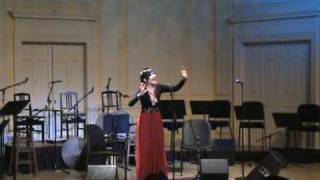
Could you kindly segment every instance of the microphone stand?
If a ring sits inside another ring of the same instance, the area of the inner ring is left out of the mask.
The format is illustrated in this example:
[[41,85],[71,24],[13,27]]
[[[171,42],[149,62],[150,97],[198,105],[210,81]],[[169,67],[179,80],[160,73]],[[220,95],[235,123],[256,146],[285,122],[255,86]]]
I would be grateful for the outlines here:
[[[72,110],[73,109],[74,109],[79,106],[80,103],[87,98],[90,94],[94,92],[94,87],[92,87],[92,89],[88,92],[83,95],[83,97],[78,100],[73,106],[68,109],[68,112]],[[78,109],[76,113],[79,113],[79,111]]]
[[[170,143],[172,156],[171,162],[172,164],[172,171],[173,175],[172,180],[175,180],[175,130],[177,118],[176,108],[174,104],[173,103],[172,109],[173,117],[171,125],[172,126],[171,137]],[[170,91],[170,95],[172,103],[174,100],[174,93],[172,88],[169,84]]]
[[26,83],[27,83],[28,79],[27,77],[25,80],[19,82],[5,87],[1,89],[0,90],[1,94],[2,92],[2,103],[4,106],[5,100],[5,96],[6,90],[14,87],[22,85]]
[[190,125],[193,137],[195,141],[194,142],[196,146],[197,150],[197,174],[195,180],[201,180],[201,151],[200,147],[201,143],[200,137],[196,135],[193,127],[192,122],[190,122]]
[[[242,82],[236,82],[240,84],[241,92],[241,110],[240,108],[241,112],[241,120],[243,120],[242,117],[243,119],[244,112],[243,108],[244,96],[244,83]],[[245,174],[245,163],[242,157],[241,159],[240,157],[241,161],[240,159],[241,163],[241,177],[234,178],[237,180],[244,180],[246,179]],[[239,142],[241,146],[241,152],[244,153],[244,144],[241,145],[241,142]],[[243,141],[242,143],[244,143]],[[240,129],[239,130],[240,132]]]
[[51,98],[54,86],[55,83],[50,83],[50,89],[47,98],[47,108],[46,108],[48,112],[48,120],[49,128],[48,126],[49,132],[49,137],[48,137],[50,140],[50,133],[51,116],[51,112],[53,112],[54,116],[54,165],[53,170],[55,171],[59,170],[67,174],[69,174],[71,173],[63,169],[58,167],[57,162],[57,114],[58,110],[55,110],[52,103],[52,99]]
[[54,83],[50,83],[51,87],[50,85],[50,89],[47,97],[47,108],[46,108],[48,111],[48,131],[49,131],[48,135],[48,139],[50,139],[51,135],[50,136],[51,132],[50,129],[51,131],[50,125],[51,127],[50,123],[51,125],[51,116],[50,118],[51,114],[50,111],[53,109],[52,106],[51,94],[52,94],[54,86]]

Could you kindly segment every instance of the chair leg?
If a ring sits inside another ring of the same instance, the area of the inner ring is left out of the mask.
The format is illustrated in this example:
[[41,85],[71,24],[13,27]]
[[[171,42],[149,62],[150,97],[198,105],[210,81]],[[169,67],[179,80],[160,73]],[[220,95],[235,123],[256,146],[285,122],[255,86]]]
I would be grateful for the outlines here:
[[15,160],[14,164],[15,164],[14,170],[16,174],[18,174],[18,170],[19,164],[18,165],[19,159],[20,149],[19,145],[16,145],[16,151],[14,155],[15,157],[15,158],[14,162]]
[[67,135],[66,136],[68,140],[69,138],[69,123],[65,123],[66,125],[66,129]]
[[14,159],[14,155],[13,148],[11,148],[10,159],[9,167],[8,172],[10,175],[12,172],[12,170],[14,163],[13,164]]
[[297,131],[294,131],[294,147],[297,148]]
[[264,140],[265,136],[264,138],[264,132],[262,128],[261,131],[261,140],[262,138],[261,145],[261,151],[264,151],[265,146],[264,148],[265,142],[264,144],[265,138]]
[[[63,122],[61,122],[60,125],[60,138],[62,138],[63,134]],[[49,131],[49,133],[50,133],[50,132]]]
[[249,128],[248,131],[249,132],[248,137],[248,147],[250,153],[251,151],[251,128]]
[[83,135],[84,139],[86,136],[85,132],[86,128],[86,125],[84,121],[83,126]]
[[45,132],[44,127],[44,123],[42,123],[41,126],[42,142],[43,144],[45,140]]
[[287,130],[286,135],[286,148],[289,149],[290,145],[290,132],[291,131]]
[[242,144],[241,142],[242,146],[242,151],[244,151],[244,128],[241,128],[241,138]]
[[38,173],[38,165],[37,161],[36,150],[34,146],[34,144],[35,143],[31,142],[32,149],[32,153],[33,159],[32,157],[34,164],[34,172],[36,176]]
[[76,123],[76,131],[77,135],[76,133],[77,137],[79,137],[79,123]]
[[183,151],[181,147],[180,152],[180,173],[181,177],[183,174],[183,159],[184,161],[183,156]]
[[238,136],[238,148],[240,151],[241,147],[241,129],[239,125]]
[[[266,131],[266,127],[265,125],[263,129],[264,137],[267,135]],[[264,147],[267,147],[267,143],[265,138],[264,141]],[[270,143],[271,145],[271,142]],[[270,146],[270,148],[271,148],[271,147]]]
[[228,124],[230,125],[228,125],[231,137],[231,138],[234,142],[234,136],[230,123]]

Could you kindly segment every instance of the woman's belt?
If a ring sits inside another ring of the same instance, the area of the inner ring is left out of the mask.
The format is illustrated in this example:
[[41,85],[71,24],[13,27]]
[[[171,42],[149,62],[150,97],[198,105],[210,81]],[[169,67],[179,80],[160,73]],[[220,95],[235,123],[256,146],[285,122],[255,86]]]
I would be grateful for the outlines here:
[[159,107],[151,107],[147,108],[143,108],[142,111],[142,112],[146,113],[159,112],[160,111]]

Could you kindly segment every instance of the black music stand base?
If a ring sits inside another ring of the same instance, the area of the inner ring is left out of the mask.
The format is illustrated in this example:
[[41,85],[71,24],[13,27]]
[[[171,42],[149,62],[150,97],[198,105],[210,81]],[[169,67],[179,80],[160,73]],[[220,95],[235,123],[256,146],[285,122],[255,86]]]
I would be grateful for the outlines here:
[[57,119],[56,115],[57,117],[56,113],[60,111],[54,110],[53,109],[54,117],[54,123],[55,127],[54,128],[55,130],[54,137],[55,135],[54,140],[54,153],[55,151],[54,156],[55,154],[54,160],[54,164],[53,168],[54,166],[53,170],[57,172],[59,172],[60,171],[65,173],[66,174],[70,175],[71,173],[61,168],[59,168],[57,164],[58,164],[57,161]]

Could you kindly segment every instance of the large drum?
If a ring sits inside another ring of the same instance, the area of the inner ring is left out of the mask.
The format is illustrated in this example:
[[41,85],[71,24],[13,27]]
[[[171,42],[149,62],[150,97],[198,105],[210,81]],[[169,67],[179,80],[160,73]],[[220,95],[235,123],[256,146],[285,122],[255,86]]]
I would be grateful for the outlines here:
[[70,168],[76,168],[78,165],[82,156],[81,156],[84,152],[85,147],[85,143],[84,139],[77,137],[72,137],[66,141],[63,145],[61,153],[64,163]]

